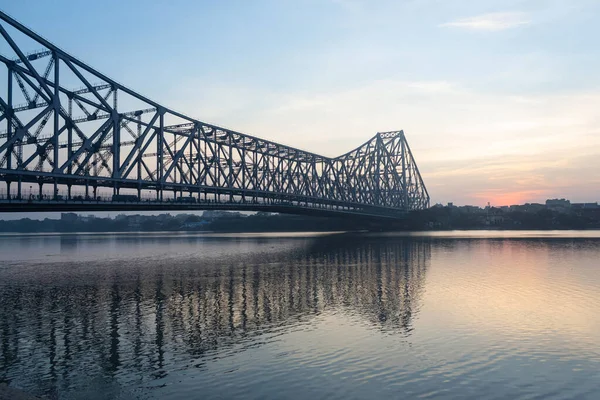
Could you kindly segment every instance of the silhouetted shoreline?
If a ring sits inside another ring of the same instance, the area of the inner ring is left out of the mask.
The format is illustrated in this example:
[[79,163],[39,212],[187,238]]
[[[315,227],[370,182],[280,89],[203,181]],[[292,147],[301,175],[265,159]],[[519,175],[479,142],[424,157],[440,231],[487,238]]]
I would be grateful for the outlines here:
[[62,213],[60,219],[33,220],[28,218],[18,220],[0,221],[0,232],[28,233],[63,232],[139,232],[174,231],[235,232],[300,232],[304,231],[321,232],[325,231],[392,230],[423,231],[434,230],[537,230],[600,229],[600,208],[564,211],[545,208],[530,208],[510,210],[503,210],[498,208],[454,207],[450,206],[446,207],[437,206],[429,209],[410,213],[405,220],[392,222],[359,220],[348,218],[324,218],[270,213],[245,214],[234,212],[210,211],[200,215],[189,214],[131,215],[119,215],[113,218],[108,217],[102,218],[89,215],[79,215],[72,213]]

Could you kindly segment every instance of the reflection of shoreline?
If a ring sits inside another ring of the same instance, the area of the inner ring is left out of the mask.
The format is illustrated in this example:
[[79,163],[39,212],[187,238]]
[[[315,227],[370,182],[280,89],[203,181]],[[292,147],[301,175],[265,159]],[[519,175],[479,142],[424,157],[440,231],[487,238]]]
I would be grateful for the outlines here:
[[381,236],[403,238],[412,238],[416,237],[433,238],[439,237],[448,238],[504,238],[519,239],[542,238],[595,238],[600,239],[600,229],[578,230],[571,230],[567,229],[555,230],[550,229],[542,230],[514,230],[492,229],[472,229],[470,230],[404,231],[376,232],[329,231],[271,232],[241,232],[181,231],[146,231],[89,232],[0,232],[0,238],[10,239],[15,238],[68,237],[81,239],[86,237],[97,238],[119,237],[124,238],[130,237],[163,238],[186,238],[190,237],[222,239],[235,238],[253,238],[257,237],[272,238],[308,238],[341,234],[368,236]]
[[68,386],[77,380],[77,374],[106,376],[132,382],[166,375],[168,370],[195,359],[218,355],[223,349],[244,346],[260,336],[290,328],[329,308],[339,308],[362,318],[375,328],[409,335],[413,318],[417,312],[430,256],[429,244],[423,241],[373,240],[353,235],[335,235],[295,241],[283,251],[269,250],[280,242],[262,238],[251,239],[256,251],[206,260],[185,256],[139,261],[123,259],[124,265],[99,261],[77,264],[53,264],[36,276],[14,280],[11,285],[0,288],[0,381],[14,381],[28,387],[35,381],[44,381],[44,393],[54,392],[60,384]]

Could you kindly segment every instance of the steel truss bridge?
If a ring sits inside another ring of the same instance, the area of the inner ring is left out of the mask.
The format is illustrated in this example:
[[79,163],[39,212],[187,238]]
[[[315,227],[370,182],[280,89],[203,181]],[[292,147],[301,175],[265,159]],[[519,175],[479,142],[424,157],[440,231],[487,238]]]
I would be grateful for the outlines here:
[[68,54],[0,11],[0,182],[4,184],[0,201],[0,211],[126,210],[213,209],[261,210],[322,215],[352,214],[365,217],[402,218],[408,211],[429,208],[429,196],[403,131],[379,133],[361,146],[339,157],[331,158],[202,122],[167,108],[118,83]]

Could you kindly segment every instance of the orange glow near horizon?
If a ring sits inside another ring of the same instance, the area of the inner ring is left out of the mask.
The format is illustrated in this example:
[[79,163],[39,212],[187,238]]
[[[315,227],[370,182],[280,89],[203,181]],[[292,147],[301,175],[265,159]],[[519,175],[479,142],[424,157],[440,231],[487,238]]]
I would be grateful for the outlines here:
[[470,196],[478,205],[487,205],[487,201],[493,206],[506,206],[529,203],[541,202],[541,198],[545,196],[545,192],[541,190],[532,190],[508,192],[494,191],[476,193]]

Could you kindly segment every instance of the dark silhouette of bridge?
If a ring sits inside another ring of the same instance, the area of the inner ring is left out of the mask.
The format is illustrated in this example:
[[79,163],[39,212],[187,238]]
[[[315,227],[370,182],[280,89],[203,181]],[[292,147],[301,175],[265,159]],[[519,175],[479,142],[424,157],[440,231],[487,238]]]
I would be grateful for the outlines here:
[[218,209],[256,210],[319,215],[339,215],[350,214],[371,218],[402,218],[408,211],[429,208],[429,196],[403,131],[381,132],[359,147],[336,158],[327,157],[199,121],[167,108],[123,86],[68,54],[0,11],[0,51],[9,53],[0,54],[0,141],[0,181],[6,186],[0,200],[0,211],[183,210]]

